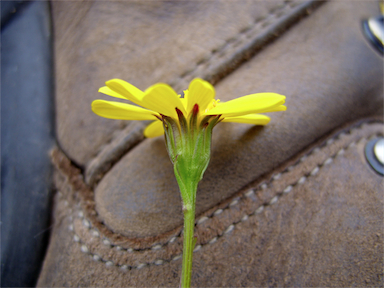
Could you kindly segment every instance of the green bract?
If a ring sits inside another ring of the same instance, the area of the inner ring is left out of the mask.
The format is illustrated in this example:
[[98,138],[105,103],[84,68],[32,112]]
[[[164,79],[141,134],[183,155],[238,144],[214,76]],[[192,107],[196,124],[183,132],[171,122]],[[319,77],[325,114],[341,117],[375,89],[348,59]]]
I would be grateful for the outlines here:
[[216,124],[220,122],[220,115],[209,115],[199,120],[199,105],[195,104],[188,120],[181,111],[177,109],[178,121],[168,116],[162,116],[167,150],[174,167],[174,172],[181,191],[184,206],[190,206],[194,200],[194,196],[189,194],[190,186],[197,187],[197,185],[202,178],[205,171],[209,163],[211,146],[212,130]]

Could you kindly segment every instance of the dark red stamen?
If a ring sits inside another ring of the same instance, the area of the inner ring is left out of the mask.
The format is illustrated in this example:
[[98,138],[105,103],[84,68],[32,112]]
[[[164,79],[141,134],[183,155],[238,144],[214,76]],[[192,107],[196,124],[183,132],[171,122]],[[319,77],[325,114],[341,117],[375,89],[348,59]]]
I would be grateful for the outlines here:
[[175,109],[177,113],[179,118],[181,117],[179,116],[184,116],[181,110],[180,110],[176,107]]
[[199,110],[199,108],[198,104],[195,104],[193,108],[192,112],[194,116],[198,114]]
[[163,118],[161,118],[164,116],[160,114],[162,117],[159,117],[159,116],[154,114],[155,117],[161,121],[163,121]]

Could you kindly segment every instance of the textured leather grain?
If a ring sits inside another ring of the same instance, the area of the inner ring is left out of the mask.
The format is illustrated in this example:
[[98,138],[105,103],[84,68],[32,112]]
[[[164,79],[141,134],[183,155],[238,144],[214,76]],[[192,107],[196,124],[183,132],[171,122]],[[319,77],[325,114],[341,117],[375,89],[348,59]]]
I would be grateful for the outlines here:
[[[63,65],[58,68],[58,95],[63,95],[58,114],[58,136],[62,149],[52,152],[52,160],[56,168],[55,181],[58,192],[55,199],[54,226],[49,248],[38,286],[92,286],[125,287],[178,286],[181,272],[182,234],[181,200],[162,138],[142,140],[140,132],[144,126],[141,122],[124,124],[95,117],[86,109],[97,96],[88,87],[98,87],[109,78],[120,77],[143,89],[157,81],[169,82],[179,91],[186,88],[190,78],[201,76],[215,83],[217,97],[223,101],[252,93],[269,91],[287,95],[287,112],[270,114],[272,120],[265,128],[240,124],[222,123],[214,129],[211,162],[197,193],[196,244],[194,257],[192,285],[199,287],[258,286],[377,286],[383,284],[383,178],[371,169],[364,158],[364,147],[370,138],[383,136],[383,60],[367,43],[361,31],[361,20],[380,13],[376,2],[330,1],[311,11],[309,3],[245,2],[242,7],[234,2],[198,2],[193,10],[188,2],[171,6],[164,2],[106,4],[102,2],[66,4],[59,2],[56,6],[56,29],[59,34],[57,61]],[[68,23],[65,16],[70,10],[82,16],[83,22]],[[269,28],[278,24],[285,27],[276,35]],[[66,51],[75,44],[77,48],[71,54],[69,63]],[[77,100],[73,91],[83,91],[84,98]],[[175,29],[170,28],[169,19],[181,25]],[[169,27],[169,34],[158,35],[164,27]],[[298,11],[304,11],[307,16],[299,20]],[[120,29],[125,22],[131,24],[130,29]],[[103,46],[100,38],[115,44]],[[186,39],[192,44],[190,50],[184,47]],[[239,66],[245,55],[249,55],[249,60]],[[197,29],[205,29],[207,34],[202,35]],[[150,23],[163,23],[153,28]],[[264,45],[255,45],[264,38]],[[131,36],[132,43],[123,42]],[[74,38],[65,44],[66,37]],[[104,65],[106,69],[92,69]],[[80,164],[81,170],[72,163]],[[79,139],[78,146],[72,144]]]
[[135,2],[129,1],[79,1],[73,2],[53,1],[53,17],[55,33],[57,125],[58,141],[64,151],[80,166],[95,165],[91,163],[105,147],[112,143],[122,130],[126,135],[132,131],[127,126],[133,122],[124,122],[100,118],[92,113],[89,103],[97,97],[103,97],[96,92],[108,79],[121,78],[143,90],[157,82],[167,82],[179,90],[186,89],[190,80],[196,77],[210,78],[227,70],[253,49],[261,46],[275,33],[287,26],[290,21],[297,20],[299,10],[303,14],[311,1],[298,1],[286,2],[278,0],[257,2],[243,0],[241,5],[225,1],[170,2],[166,1]]
[[[212,156],[209,168],[199,185],[196,208],[197,215],[234,194],[241,188],[299,152],[322,135],[349,121],[377,112],[383,105],[383,70],[382,59],[370,48],[361,32],[360,21],[355,20],[369,14],[370,8],[364,3],[352,5],[340,3],[329,3],[320,8],[310,17],[301,21],[295,28],[288,31],[270,46],[216,85],[216,97],[224,101],[240,96],[258,92],[272,91],[286,95],[288,110],[282,113],[271,113],[271,122],[264,128],[228,123],[218,125],[213,132]],[[147,139],[120,160],[106,175],[95,189],[96,209],[103,221],[114,231],[127,236],[136,237],[152,236],[169,231],[182,224],[182,215],[178,187],[173,174],[173,170],[165,148],[164,141],[161,137],[154,139]],[[348,44],[339,49],[341,41]],[[334,35],[342,35],[342,39]]]
[[[370,138],[383,136],[383,123],[364,121],[344,128],[319,141],[262,179],[258,180],[239,192],[233,200],[212,208],[199,218],[196,225],[197,244],[194,255],[192,285],[197,287],[260,286],[377,286],[383,284],[383,231],[383,178],[373,171],[366,161],[364,155],[364,147]],[[43,287],[70,286],[146,287],[159,286],[178,286],[181,268],[182,236],[177,231],[172,235],[161,235],[150,240],[124,239],[108,232],[108,228],[92,213],[94,205],[79,172],[64,155],[57,151],[52,155],[57,169],[56,182],[60,191],[56,196],[55,223],[49,250],[38,286]]]

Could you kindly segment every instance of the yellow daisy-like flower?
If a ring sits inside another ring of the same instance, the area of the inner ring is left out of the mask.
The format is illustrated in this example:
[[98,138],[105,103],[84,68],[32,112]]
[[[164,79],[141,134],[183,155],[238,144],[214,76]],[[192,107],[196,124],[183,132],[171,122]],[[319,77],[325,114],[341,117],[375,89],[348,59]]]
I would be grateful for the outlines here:
[[102,117],[113,119],[130,120],[156,120],[145,129],[144,134],[147,137],[156,137],[164,134],[162,117],[167,116],[176,120],[179,119],[177,110],[180,111],[187,119],[192,113],[196,104],[198,106],[199,118],[200,120],[209,115],[220,115],[219,122],[230,122],[245,123],[257,125],[265,125],[271,120],[268,116],[257,114],[266,112],[283,111],[287,109],[284,105],[285,100],[285,96],[274,93],[258,93],[245,96],[223,103],[215,99],[215,88],[209,83],[201,79],[197,78],[190,83],[188,90],[184,91],[184,96],[182,99],[168,84],[158,83],[148,88],[144,92],[132,85],[120,79],[113,79],[106,82],[106,86],[100,88],[99,92],[103,93],[110,96],[129,100],[142,107],[126,103],[98,100],[93,101],[92,106],[93,112]]
[[275,93],[263,93],[247,95],[224,103],[215,100],[215,90],[211,84],[201,79],[196,78],[190,84],[188,90],[184,91],[184,97],[180,97],[170,86],[162,83],[153,85],[143,92],[127,82],[117,79],[110,80],[98,91],[111,96],[129,100],[139,106],[126,103],[98,100],[93,101],[92,110],[98,115],[107,118],[129,120],[155,120],[144,131],[145,137],[154,137],[165,134],[165,142],[180,190],[183,203],[184,223],[184,245],[181,287],[190,287],[193,249],[195,244],[194,239],[194,229],[195,209],[197,185],[202,178],[210,160],[211,149],[212,129],[220,122],[231,122],[246,123],[258,125],[265,125],[270,121],[269,117],[257,113],[287,110],[284,104],[286,97]]

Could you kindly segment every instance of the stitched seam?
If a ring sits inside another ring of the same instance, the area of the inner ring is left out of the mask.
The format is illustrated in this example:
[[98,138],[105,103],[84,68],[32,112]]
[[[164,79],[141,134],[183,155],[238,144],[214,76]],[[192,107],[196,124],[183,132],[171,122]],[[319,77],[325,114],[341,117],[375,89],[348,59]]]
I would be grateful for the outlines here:
[[[370,137],[362,137],[358,140],[350,143],[341,149],[336,153],[328,158],[322,163],[318,165],[309,173],[305,174],[301,177],[294,183],[287,186],[283,191],[276,194],[269,202],[261,205],[256,209],[252,213],[246,214],[242,217],[240,221],[236,221],[229,225],[222,234],[220,234],[212,238],[208,243],[204,244],[197,245],[194,250],[194,252],[201,250],[201,248],[208,245],[213,244],[219,239],[228,234],[234,230],[236,225],[249,219],[249,217],[259,214],[264,211],[265,208],[274,204],[285,194],[291,192],[293,188],[300,184],[304,184],[307,178],[317,175],[321,168],[331,164],[336,157],[343,155],[346,150],[356,145],[360,141],[364,139],[368,139]],[[147,263],[142,263],[136,266],[124,265],[116,264],[112,261],[101,258],[99,255],[91,253],[85,243],[80,240],[80,237],[74,234],[74,241],[80,243],[82,252],[90,255],[93,260],[103,262],[107,267],[113,266],[118,267],[124,270],[140,269],[146,266],[160,265],[174,261],[179,260],[182,256],[182,254],[177,255],[170,259],[158,259],[153,262]],[[379,134],[373,134],[378,136]],[[314,174],[313,171],[317,171]]]
[[[211,64],[213,58],[215,61],[214,56],[219,55],[218,59],[224,58],[232,52],[231,48],[235,48],[251,41],[247,38],[250,38],[255,35],[261,30],[259,26],[264,29],[274,24],[279,19],[283,16],[287,15],[290,11],[298,5],[305,2],[299,1],[293,1],[291,2],[286,2],[284,5],[280,4],[270,9],[265,16],[260,17],[255,19],[253,24],[245,28],[243,28],[238,32],[236,37],[231,37],[226,40],[224,44],[218,48],[212,49],[209,57],[204,57],[197,61],[194,68],[187,70],[180,74],[175,79],[170,81],[170,85],[173,86],[191,76],[201,67],[208,68]],[[112,136],[108,141],[100,146],[99,150],[96,155],[89,160],[89,164],[93,161],[98,158],[103,149],[103,147],[113,142],[113,140],[117,139],[122,131],[127,127],[130,122],[125,123],[124,127],[117,129],[119,135]],[[275,21],[268,23],[272,17],[276,17]],[[280,14],[281,11],[288,7],[290,9]],[[230,50],[230,52],[226,52],[221,55],[219,54],[226,50]],[[246,39],[241,40],[244,35],[248,35]]]
[[[214,237],[205,244],[200,244],[195,247],[194,252],[198,251],[203,247],[217,242],[217,240],[233,231],[236,225],[249,219],[249,217],[259,214],[266,208],[276,203],[284,194],[288,194],[297,186],[305,183],[308,178],[317,175],[322,168],[330,164],[338,157],[344,155],[345,151],[354,146],[363,139],[368,139],[375,136],[382,136],[383,134],[378,132],[366,137],[360,137],[358,140],[350,142],[320,164],[317,165],[308,173],[303,174],[296,182],[287,186],[281,191],[276,193],[272,199],[256,208],[253,212],[246,214],[240,220],[232,222],[222,233]],[[74,241],[80,243],[82,252],[90,255],[94,260],[103,262],[108,266],[114,266],[119,267],[125,270],[140,269],[149,265],[160,265],[181,259],[182,254],[177,255],[170,259],[158,259],[153,262],[147,263],[142,263],[136,266],[122,265],[117,264],[112,261],[101,258],[99,255],[91,253],[89,248],[87,246],[74,231],[72,222],[69,229],[74,232]],[[199,219],[197,225],[221,213],[226,209],[230,209],[238,204],[240,196],[229,204],[229,205],[222,209],[218,209],[209,216],[206,216]],[[299,161],[286,169],[282,172],[271,177],[269,184],[279,179],[282,174],[288,172],[293,167],[304,161],[307,157],[317,151],[314,149],[307,154],[299,159]],[[249,197],[257,190],[267,188],[265,183],[255,188],[250,190],[243,194],[241,197]],[[324,148],[333,143],[342,133],[339,133],[325,142],[325,144],[317,146],[323,148]],[[164,244],[152,246],[151,250],[159,250],[171,241]],[[128,249],[121,249],[131,253],[136,251],[130,248]],[[350,130],[352,132],[360,128],[363,123],[361,125]],[[118,246],[107,242],[112,248]],[[83,213],[80,211],[80,218],[84,217]],[[88,224],[85,224],[86,228],[92,229]],[[180,235],[172,238],[171,240],[177,237],[180,237]],[[85,218],[81,220],[87,221]],[[204,221],[200,221],[200,220],[204,218]]]
[[[284,4],[280,4],[272,8],[263,16],[256,18],[252,24],[247,27],[243,28],[237,33],[235,37],[230,37],[218,48],[211,50],[209,57],[206,56],[197,61],[194,68],[187,70],[181,74],[177,79],[182,80],[191,76],[201,67],[208,68],[211,64],[212,60],[214,56],[219,55],[215,60],[224,58],[232,52],[231,48],[235,48],[244,44],[253,41],[247,38],[251,38],[256,35],[260,32],[260,30],[264,29],[274,24],[279,19],[283,16],[287,15],[290,11],[298,5],[305,2],[301,1],[293,1],[291,2],[287,2]],[[288,7],[290,9],[282,13],[280,12]],[[176,79],[170,85],[175,85]],[[275,21],[270,22],[272,17]],[[244,36],[247,36],[244,40]]]
[[[252,190],[255,191],[260,189],[264,190],[275,181],[279,179],[284,174],[289,172],[296,166],[307,159],[311,155],[319,150],[324,148],[333,143],[335,139],[341,136],[344,132],[340,132],[307,153],[292,165],[285,169],[281,172],[273,175],[269,180],[261,184],[257,187]],[[196,228],[200,224],[213,217],[220,214],[224,211],[235,206],[240,198],[244,197],[246,193],[239,197],[238,197],[228,205],[222,208],[217,209],[216,211],[207,216],[205,216],[197,220]],[[158,250],[159,245],[162,248],[170,243],[173,243],[176,239],[181,237],[182,230],[180,230],[172,237],[167,241],[162,244],[155,243],[149,247],[145,248],[133,249],[134,251]],[[108,242],[107,246],[115,247],[120,246],[115,244],[107,237],[103,236],[102,238],[102,242]],[[356,124],[358,125],[351,127],[347,132],[351,133],[356,130],[362,128],[360,127],[366,123],[364,122]],[[102,226],[109,230],[110,230],[104,223],[99,220],[97,220]],[[127,251],[133,248],[121,248]],[[92,210],[94,211],[98,217],[99,216],[96,210]],[[91,221],[87,220],[90,225],[91,227]],[[153,249],[153,247],[157,247],[157,249]],[[80,215],[83,215],[82,211]],[[236,203],[233,202],[236,201]]]

